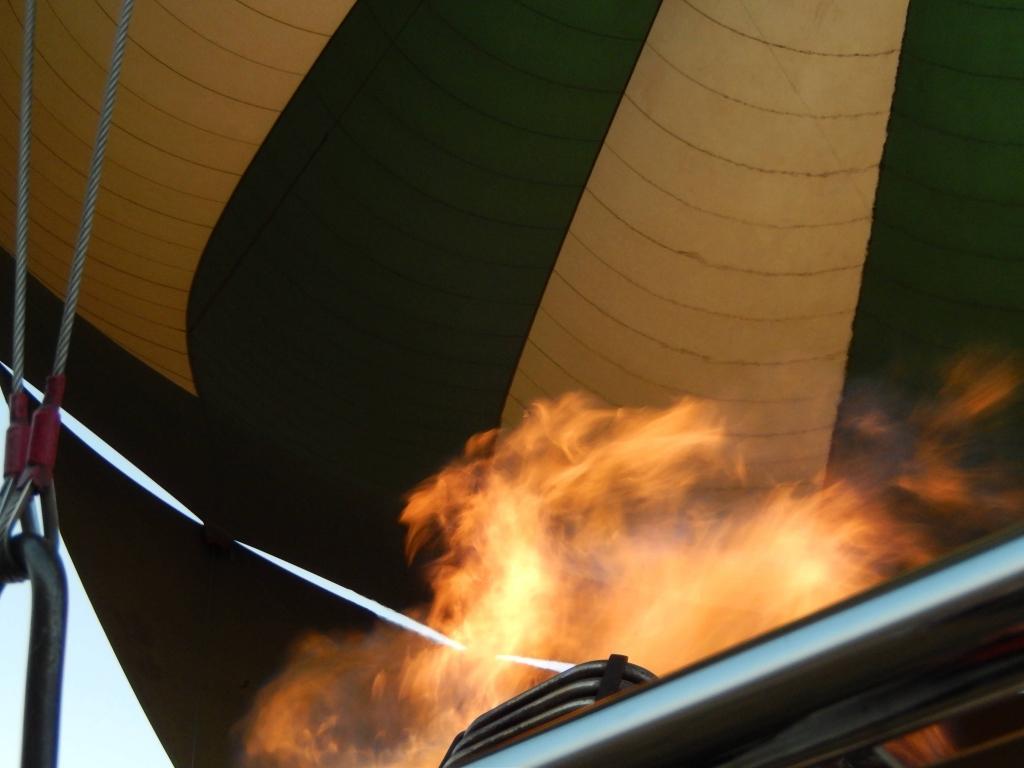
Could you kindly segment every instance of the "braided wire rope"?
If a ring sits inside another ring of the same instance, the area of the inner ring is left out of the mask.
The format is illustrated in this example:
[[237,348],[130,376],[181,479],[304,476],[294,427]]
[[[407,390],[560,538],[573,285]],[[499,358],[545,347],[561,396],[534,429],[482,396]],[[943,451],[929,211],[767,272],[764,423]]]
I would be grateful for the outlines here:
[[26,303],[28,260],[28,215],[30,191],[31,128],[36,0],[25,0],[23,27],[23,40],[21,74],[19,139],[17,165],[14,310],[12,348],[12,394],[20,391],[24,374],[24,343],[26,320]]
[[84,271],[101,177],[102,168],[126,45],[128,28],[135,0],[123,0],[115,34],[111,63],[109,68],[89,170],[80,223],[69,273],[68,283],[54,361],[53,375],[62,375],[65,370],[81,284]]
[[[87,180],[79,229],[77,234],[56,348],[53,373],[48,382],[47,399],[51,396],[50,381],[60,382],[54,390],[54,401],[48,406],[45,401],[41,410],[51,407],[55,411],[50,430],[59,429],[58,411],[63,391],[63,380],[99,190],[102,169],[126,46],[128,30],[135,0],[123,0],[115,31],[111,63],[107,75]],[[17,168],[15,255],[15,279],[13,303],[12,398],[24,389],[25,357],[24,353],[27,304],[28,247],[32,126],[33,70],[35,48],[36,0],[24,0],[23,39]],[[24,494],[14,493],[15,485],[27,483],[27,475],[6,477],[0,490],[0,539],[6,538],[9,527],[25,502]],[[13,422],[8,431],[7,450],[11,451]],[[32,417],[32,441],[35,446],[36,418]],[[23,471],[5,466],[5,474]],[[55,431],[51,440],[53,453],[56,449]],[[52,471],[52,457],[48,471]]]

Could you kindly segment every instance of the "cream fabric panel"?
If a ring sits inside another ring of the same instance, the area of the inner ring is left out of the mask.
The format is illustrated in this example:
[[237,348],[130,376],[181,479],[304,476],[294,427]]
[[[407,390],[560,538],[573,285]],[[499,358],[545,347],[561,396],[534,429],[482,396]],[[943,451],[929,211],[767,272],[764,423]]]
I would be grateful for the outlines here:
[[[185,313],[191,278],[211,231],[239,179],[280,112],[355,0],[137,0],[108,148],[79,313],[137,357],[183,387],[194,391],[186,350]],[[62,296],[80,213],[85,181],[120,0],[38,0],[33,134],[30,270],[54,292]],[[13,253],[22,7],[20,0],[4,0],[0,8],[0,242]]]
[[863,0],[841,3],[818,0],[665,0],[641,55],[562,248],[515,375],[503,417],[506,424],[517,423],[530,400],[574,390],[588,390],[613,405],[665,405],[683,393],[709,399],[722,407],[731,436],[744,447],[754,483],[810,479],[824,468],[842,382],[908,0]]

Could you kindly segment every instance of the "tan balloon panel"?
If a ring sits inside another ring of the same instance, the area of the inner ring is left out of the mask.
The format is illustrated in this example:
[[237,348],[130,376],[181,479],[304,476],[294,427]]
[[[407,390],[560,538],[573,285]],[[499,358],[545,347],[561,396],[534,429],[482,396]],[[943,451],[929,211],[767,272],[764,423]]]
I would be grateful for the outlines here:
[[297,2],[286,0],[279,2],[196,2],[192,0],[156,0],[164,11],[201,36],[226,50],[270,68],[302,76],[308,70],[310,62],[317,57],[326,41],[334,32],[339,22],[353,3],[328,0]]
[[[858,292],[845,273],[857,267],[842,267],[811,271],[777,271],[744,269],[739,266],[710,262],[705,257],[708,244],[694,251],[675,250],[629,226],[608,207],[589,193],[581,199],[576,215],[578,225],[569,237],[599,262],[622,275],[624,279],[648,290],[658,298],[718,315],[761,320],[786,320],[852,312]],[[773,263],[760,266],[778,268],[780,259],[774,254]],[[615,259],[615,254],[629,253],[629,260]],[[613,196],[611,205],[619,206],[617,197]],[[709,295],[715,297],[715,304],[708,301]]]
[[[651,184],[605,145],[591,176],[582,201],[593,200],[622,228],[666,251],[735,273],[770,276],[812,276],[830,272],[857,271],[864,256],[859,244],[865,242],[870,231],[870,215],[859,216],[850,221],[786,226],[766,222],[748,221],[703,207],[697,195],[691,194],[686,198],[675,196]],[[758,254],[756,261],[749,257],[751,251]]]
[[906,9],[906,0],[873,0],[855,5],[804,0],[665,0],[642,52],[563,245],[514,378],[502,421],[516,424],[530,400],[574,390],[590,391],[612,405],[663,405],[684,394],[710,400],[722,411],[726,430],[749,462],[751,484],[810,479],[824,469],[843,378]]
[[[234,0],[240,5],[278,23],[299,30],[330,37],[353,4],[355,0],[304,0],[300,3],[293,0]],[[186,3],[190,0],[177,0]]]
[[859,0],[855,3],[837,3],[832,0],[761,0],[755,3],[732,0],[665,0],[647,43],[686,74],[723,95],[723,99],[754,103],[767,111],[827,117],[879,112],[888,113],[890,93],[878,88],[879,81],[892,78],[902,39],[908,0]]
[[[108,147],[79,314],[128,351],[187,390],[194,391],[185,337],[187,298],[194,271],[211,232],[240,177],[299,83],[354,2],[226,0],[198,3],[187,0],[137,0]],[[38,0],[34,91],[30,271],[58,296],[63,292],[81,210],[85,182],[120,0]],[[22,5],[11,1],[0,7],[0,242],[13,253]]]
[[855,3],[836,2],[832,0],[799,0],[792,2],[773,0],[729,0],[674,0],[677,6],[685,6],[715,24],[737,33],[746,35],[777,49],[812,52],[834,57],[869,57],[897,53],[900,47],[907,4],[898,0],[859,0]]

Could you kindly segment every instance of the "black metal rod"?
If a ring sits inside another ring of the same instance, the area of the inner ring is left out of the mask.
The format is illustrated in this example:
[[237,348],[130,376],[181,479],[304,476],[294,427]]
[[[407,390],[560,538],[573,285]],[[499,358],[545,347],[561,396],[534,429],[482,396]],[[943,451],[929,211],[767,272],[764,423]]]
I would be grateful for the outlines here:
[[22,768],[56,768],[57,762],[67,609],[67,586],[64,568],[55,550],[37,535],[22,534],[8,541],[9,552],[16,563],[25,571],[32,588],[31,623],[23,721]]
[[[1020,642],[1024,608],[1024,531],[1018,529],[868,593],[624,695],[553,726],[547,726],[470,764],[475,768],[585,766],[593,768],[699,765],[800,765],[874,739],[880,740],[921,721],[1013,689],[1024,681],[1024,647]],[[872,718],[857,712],[860,705],[874,707]],[[894,703],[886,694],[904,696]]]
[[[843,698],[800,720],[776,735],[720,759],[732,768],[795,768],[819,764],[828,759],[873,746],[905,733],[982,705],[991,700],[1014,695],[1024,686],[1024,648],[1019,647],[1005,654],[960,657]],[[1012,607],[1018,617],[1024,614],[1024,601],[1018,600]]]

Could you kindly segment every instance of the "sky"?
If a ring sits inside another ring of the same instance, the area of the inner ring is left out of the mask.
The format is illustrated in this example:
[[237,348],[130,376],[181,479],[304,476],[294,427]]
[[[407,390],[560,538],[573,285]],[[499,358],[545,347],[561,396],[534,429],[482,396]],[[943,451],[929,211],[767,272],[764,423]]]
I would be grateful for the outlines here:
[[[171,768],[171,763],[150,726],[106,638],[66,549],[62,547],[69,588],[68,638],[61,723],[60,768]],[[20,766],[21,725],[30,613],[30,589],[25,583],[6,586],[0,594],[0,766]],[[7,430],[6,400],[0,397],[0,428]]]
[[[58,768],[173,768],[147,720],[109,644],[68,553],[62,546],[69,587],[69,616]],[[26,584],[7,585],[0,594],[0,767],[19,765],[23,695],[31,594]],[[462,649],[461,644],[371,599],[267,553],[240,543],[253,553],[346,601],[352,602],[385,620],[439,643]],[[181,514],[199,523],[198,517],[70,414],[62,411],[62,424],[112,465]],[[504,655],[505,660],[560,672],[569,667],[568,663]],[[0,397],[0,435],[6,430],[8,419],[5,397]],[[40,392],[27,382],[27,391],[38,399]],[[56,477],[59,488],[60,469],[58,462]]]
[[[150,726],[105,636],[67,552],[63,549],[69,584],[68,638],[61,724],[59,768],[172,768],[171,763]],[[29,630],[30,592],[26,583],[6,586],[0,596],[0,752],[0,766],[20,766],[22,702]]]

